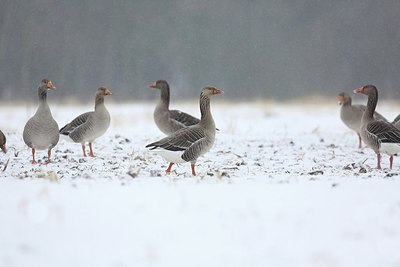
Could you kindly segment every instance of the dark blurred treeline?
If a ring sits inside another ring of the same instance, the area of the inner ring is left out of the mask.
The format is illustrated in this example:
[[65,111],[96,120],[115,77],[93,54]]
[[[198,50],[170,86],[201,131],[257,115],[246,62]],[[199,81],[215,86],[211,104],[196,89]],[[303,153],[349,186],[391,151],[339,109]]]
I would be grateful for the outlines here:
[[203,85],[214,85],[227,91],[226,98],[254,99],[259,97],[285,99],[317,94],[333,95],[342,90],[350,90],[368,83],[376,84],[383,92],[384,97],[400,98],[400,1],[343,0],[333,1],[303,0],[296,1],[230,0],[165,0],[143,1],[123,0],[0,0],[0,95],[2,100],[29,99],[36,95],[36,87],[41,79],[46,77],[52,80],[60,90],[51,97],[60,98],[69,96],[84,99],[102,84],[113,90],[115,99],[142,99],[155,98],[154,92],[147,88],[147,84],[158,79],[165,79],[170,82],[173,98],[196,98]]

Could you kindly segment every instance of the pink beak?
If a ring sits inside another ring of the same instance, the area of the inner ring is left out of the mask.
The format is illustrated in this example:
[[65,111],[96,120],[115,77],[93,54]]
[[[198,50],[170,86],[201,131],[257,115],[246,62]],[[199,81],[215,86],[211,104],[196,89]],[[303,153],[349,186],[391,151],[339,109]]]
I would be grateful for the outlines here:
[[361,87],[356,89],[352,92],[357,93],[363,93],[363,87]]
[[156,88],[156,82],[152,83],[147,86],[151,88]]

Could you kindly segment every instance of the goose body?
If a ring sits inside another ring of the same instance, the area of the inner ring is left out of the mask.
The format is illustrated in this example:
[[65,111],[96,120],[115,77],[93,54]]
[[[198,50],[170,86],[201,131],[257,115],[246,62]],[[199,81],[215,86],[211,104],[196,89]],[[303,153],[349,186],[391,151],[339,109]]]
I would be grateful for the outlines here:
[[0,129],[0,147],[3,152],[3,153],[7,153],[6,142],[6,138],[3,132]]
[[179,110],[169,110],[170,96],[170,91],[169,84],[164,80],[159,80],[149,85],[150,88],[159,89],[161,92],[161,96],[160,100],[155,109],[153,115],[154,120],[157,126],[164,134],[169,135],[184,127],[194,125],[201,121],[199,119]]
[[59,133],[58,135],[59,128],[57,123],[52,116],[52,114],[47,102],[47,91],[55,88],[51,81],[47,79],[43,79],[40,84],[38,90],[39,100],[39,104],[38,108],[36,112],[27,122],[24,128],[23,134],[23,138],[26,145],[32,149],[32,163],[36,164],[35,155],[36,150],[48,150],[48,159],[45,163],[50,163],[51,149],[59,142]]
[[86,152],[85,143],[88,142],[90,151],[89,156],[94,157],[92,146],[92,142],[96,139],[101,136],[106,132],[109,127],[110,123],[110,115],[104,104],[104,97],[112,94],[108,88],[104,87],[100,87],[96,92],[95,103],[95,110],[93,111],[84,113],[78,116],[69,123],[60,129],[60,134],[68,137],[74,142],[82,144],[82,148],[83,154],[86,158]]
[[[352,105],[352,99],[347,93],[343,92],[338,95],[338,101],[341,106],[340,113],[340,117],[343,123],[357,134],[359,141],[359,148],[362,148],[362,142],[360,133],[361,125],[361,120],[364,113],[367,107],[364,105]],[[387,121],[382,115],[375,111],[374,114],[374,118],[377,120]]]
[[170,162],[170,164],[165,173],[169,173],[173,164],[176,163],[191,162],[192,174],[196,176],[195,168],[195,164],[198,158],[199,157],[211,149],[215,141],[215,134],[216,132],[215,123],[211,114],[210,107],[210,96],[221,94],[224,92],[213,87],[204,87],[200,96],[200,103],[201,119],[198,124],[183,128],[164,138],[156,142],[149,144],[146,146]]
[[354,90],[355,93],[360,93],[364,94],[368,96],[367,108],[363,114],[362,119],[360,134],[362,139],[367,146],[374,150],[377,155],[377,168],[381,170],[381,153],[389,154],[390,158],[390,167],[392,170],[393,160],[393,155],[394,155],[400,152],[400,130],[398,129],[392,124],[386,121],[380,121],[376,120],[373,116],[378,100],[378,91],[376,87],[372,85],[367,85]]

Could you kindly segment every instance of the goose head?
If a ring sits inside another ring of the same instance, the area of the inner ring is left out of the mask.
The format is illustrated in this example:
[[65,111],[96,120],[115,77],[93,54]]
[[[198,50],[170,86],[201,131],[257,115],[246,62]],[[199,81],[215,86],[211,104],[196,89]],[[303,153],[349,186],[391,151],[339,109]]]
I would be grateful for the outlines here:
[[169,86],[167,82],[168,81],[162,80],[157,80],[157,81],[150,84],[149,83],[149,88],[152,88],[161,90],[165,90],[169,88]]
[[342,92],[338,94],[338,104],[341,105],[351,104],[351,98],[347,93],[343,92]]
[[106,87],[101,87],[97,89],[97,93],[96,94],[100,96],[105,96],[112,95],[112,92]]
[[214,87],[208,86],[207,86],[202,89],[201,95],[205,96],[209,96],[222,94],[225,92],[222,90],[218,89]]
[[366,85],[364,86],[363,86],[354,90],[353,92],[355,93],[359,93],[363,94],[368,95],[375,93],[377,93],[377,90],[376,86],[372,85]]

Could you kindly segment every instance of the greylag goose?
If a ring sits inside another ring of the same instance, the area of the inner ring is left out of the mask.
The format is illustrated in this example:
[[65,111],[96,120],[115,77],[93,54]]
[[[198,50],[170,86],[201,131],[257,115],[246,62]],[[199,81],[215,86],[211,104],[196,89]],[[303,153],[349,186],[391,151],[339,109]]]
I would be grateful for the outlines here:
[[364,94],[368,96],[368,100],[367,107],[363,114],[362,118],[360,134],[362,139],[377,155],[377,168],[381,170],[381,163],[380,165],[381,157],[381,152],[390,155],[390,169],[392,169],[393,161],[393,155],[394,155],[400,152],[400,130],[398,129],[392,124],[385,121],[380,121],[376,120],[373,116],[378,100],[378,91],[376,87],[372,85],[365,85],[365,86],[358,88],[353,91],[356,93],[360,93]]
[[[359,148],[362,148],[362,142],[360,134],[361,123],[361,119],[363,114],[366,109],[366,105],[352,105],[352,101],[351,96],[344,92],[341,92],[338,96],[338,102],[341,106],[340,117],[343,123],[349,128],[357,133],[359,141]],[[375,111],[374,114],[374,119],[379,120],[387,121],[382,115]]]
[[196,176],[195,165],[197,159],[211,148],[215,141],[215,136],[216,130],[214,121],[210,109],[210,96],[224,93],[223,91],[212,87],[204,87],[200,95],[200,103],[201,119],[198,124],[183,128],[173,133],[173,134],[158,141],[147,145],[150,150],[154,151],[166,159],[170,163],[166,171],[167,174],[171,172],[171,169],[174,163],[191,162],[192,175]]
[[3,132],[0,129],[0,144],[1,150],[4,152],[2,153],[7,153],[6,144],[6,138]]
[[60,129],[60,134],[67,136],[73,141],[77,143],[81,143],[84,157],[87,157],[86,152],[85,143],[88,142],[90,151],[88,156],[95,157],[92,147],[92,142],[97,138],[101,136],[106,132],[109,127],[110,123],[110,115],[104,104],[104,97],[112,94],[108,88],[104,87],[101,87],[97,89],[95,97],[95,106],[94,111],[84,113],[80,115]]
[[35,154],[36,150],[48,150],[48,158],[46,164],[50,162],[51,150],[59,141],[59,128],[57,123],[52,116],[51,111],[47,102],[47,91],[55,88],[51,81],[47,79],[43,79],[40,84],[38,90],[39,101],[39,105],[37,110],[33,117],[28,120],[24,128],[23,134],[23,138],[26,145],[32,149],[32,163],[36,165]]
[[157,126],[164,134],[169,135],[182,128],[199,123],[200,120],[188,114],[178,110],[169,110],[170,95],[170,91],[169,84],[164,80],[159,80],[155,82],[150,84],[149,87],[161,90],[161,98],[155,109],[153,114],[154,120]]

